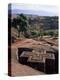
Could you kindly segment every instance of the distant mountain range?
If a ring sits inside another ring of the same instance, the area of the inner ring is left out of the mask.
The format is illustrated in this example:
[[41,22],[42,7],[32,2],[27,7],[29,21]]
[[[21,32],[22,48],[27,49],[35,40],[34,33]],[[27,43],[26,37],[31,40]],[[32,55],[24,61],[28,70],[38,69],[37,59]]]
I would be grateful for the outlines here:
[[32,15],[45,16],[58,16],[54,13],[53,13],[45,11],[39,10],[41,11],[36,10],[38,11],[32,10],[22,10],[16,9],[10,10],[9,8],[8,13],[11,14],[9,13],[14,14],[21,14],[22,13]]

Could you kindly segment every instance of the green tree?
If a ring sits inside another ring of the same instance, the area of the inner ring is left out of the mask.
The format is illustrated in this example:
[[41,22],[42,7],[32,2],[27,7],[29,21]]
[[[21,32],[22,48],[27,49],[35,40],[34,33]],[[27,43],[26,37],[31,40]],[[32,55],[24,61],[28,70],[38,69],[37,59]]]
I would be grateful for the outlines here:
[[11,22],[12,27],[17,28],[17,19],[15,17]]
[[17,25],[18,33],[18,37],[20,37],[20,33],[22,32],[24,34],[27,30],[27,19],[25,15],[24,14],[20,14],[17,18],[17,22],[18,26]]

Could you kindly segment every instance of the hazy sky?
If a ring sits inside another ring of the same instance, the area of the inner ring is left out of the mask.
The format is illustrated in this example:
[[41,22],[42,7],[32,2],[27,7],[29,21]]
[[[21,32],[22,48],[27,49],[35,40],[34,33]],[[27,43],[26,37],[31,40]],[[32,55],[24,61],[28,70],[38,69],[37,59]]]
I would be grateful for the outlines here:
[[[58,16],[58,8],[55,6],[43,5],[39,5],[35,4],[37,5],[33,4],[34,5],[30,4],[12,4],[11,10],[12,8],[12,13],[17,13],[15,14],[19,13],[23,13],[22,12],[26,14],[33,14],[43,16]],[[15,9],[16,11],[14,11]],[[19,11],[17,11],[17,10],[18,10]]]

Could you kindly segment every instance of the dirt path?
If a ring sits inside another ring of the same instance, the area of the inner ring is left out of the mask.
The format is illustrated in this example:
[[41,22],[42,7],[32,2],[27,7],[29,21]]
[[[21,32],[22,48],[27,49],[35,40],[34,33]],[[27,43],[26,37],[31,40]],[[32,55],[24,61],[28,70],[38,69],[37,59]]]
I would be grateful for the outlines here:
[[15,43],[13,43],[11,47],[13,48],[24,47],[34,47],[38,45],[41,45],[48,44],[44,42],[46,41],[38,41],[31,39],[23,39],[25,40],[18,41]]

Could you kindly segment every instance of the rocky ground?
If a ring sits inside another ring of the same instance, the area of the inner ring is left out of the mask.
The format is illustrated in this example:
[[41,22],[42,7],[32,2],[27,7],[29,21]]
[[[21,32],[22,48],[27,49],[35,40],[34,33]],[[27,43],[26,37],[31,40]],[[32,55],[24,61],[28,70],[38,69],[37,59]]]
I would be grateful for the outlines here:
[[31,39],[25,39],[23,40],[19,40],[12,44],[11,49],[11,75],[14,76],[24,76],[37,75],[42,75],[43,74],[44,76],[45,73],[34,69],[31,67],[24,65],[20,64],[17,60],[16,53],[17,48],[20,47],[39,47],[39,46],[44,44],[45,45],[51,46],[49,45],[51,44],[48,44],[44,41],[38,41]]

